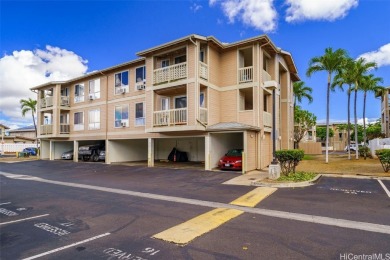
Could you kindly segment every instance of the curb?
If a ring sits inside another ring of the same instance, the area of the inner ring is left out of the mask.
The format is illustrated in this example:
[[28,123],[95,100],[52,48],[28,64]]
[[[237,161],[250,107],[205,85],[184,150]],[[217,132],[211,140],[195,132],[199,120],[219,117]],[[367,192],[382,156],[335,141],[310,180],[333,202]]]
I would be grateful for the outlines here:
[[321,175],[325,177],[342,178],[347,178],[364,179],[375,179],[386,180],[390,180],[390,175],[389,177],[385,176],[381,176],[363,175],[352,175],[334,174],[323,174]]
[[268,187],[283,188],[287,188],[304,187],[314,185],[322,176],[322,174],[318,174],[316,177],[311,180],[307,181],[294,183],[295,182],[281,183],[268,183],[260,181],[253,181],[251,182],[251,186]]

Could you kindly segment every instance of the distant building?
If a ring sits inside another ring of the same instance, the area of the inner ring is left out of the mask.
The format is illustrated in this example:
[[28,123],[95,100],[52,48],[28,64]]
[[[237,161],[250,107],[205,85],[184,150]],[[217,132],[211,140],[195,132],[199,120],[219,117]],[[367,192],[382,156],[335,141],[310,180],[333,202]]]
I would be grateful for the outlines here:
[[[348,142],[347,131],[346,129],[341,130],[338,128],[342,125],[348,124],[345,122],[330,122],[329,125],[330,129],[333,129],[334,133],[334,137],[329,137],[329,142],[328,147],[329,145],[329,150],[344,150],[347,145]],[[318,122],[317,127],[326,127],[326,123],[319,123]],[[325,147],[325,141],[319,140],[316,141],[321,142],[323,147]]]
[[15,129],[9,130],[10,135],[22,137],[33,138],[31,139],[36,139],[36,136],[35,129],[34,125],[31,125],[27,126]]
[[382,94],[381,99],[381,129],[386,138],[390,137],[390,126],[389,122],[390,106],[390,99],[389,94],[390,96],[389,90],[390,92],[390,86],[389,86],[381,93],[377,93],[379,94],[375,96],[378,97]]
[[[21,135],[16,132],[10,133],[15,130],[9,130],[10,128],[2,124],[0,124],[0,128],[1,142],[4,143],[35,143],[36,140],[35,135],[35,129],[34,132],[34,137],[32,138],[25,135]],[[27,133],[27,132],[28,131],[24,132]]]

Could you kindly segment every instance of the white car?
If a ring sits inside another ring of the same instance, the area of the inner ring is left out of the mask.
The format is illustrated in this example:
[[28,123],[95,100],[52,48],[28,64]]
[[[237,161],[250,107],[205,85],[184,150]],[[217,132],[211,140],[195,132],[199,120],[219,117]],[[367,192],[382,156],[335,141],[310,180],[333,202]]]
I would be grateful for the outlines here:
[[[357,147],[356,149],[356,144],[351,144],[350,147],[351,152],[352,151],[356,151]],[[348,148],[348,145],[347,145],[344,150],[346,151],[350,150]],[[359,148],[363,146],[359,144],[358,146]]]

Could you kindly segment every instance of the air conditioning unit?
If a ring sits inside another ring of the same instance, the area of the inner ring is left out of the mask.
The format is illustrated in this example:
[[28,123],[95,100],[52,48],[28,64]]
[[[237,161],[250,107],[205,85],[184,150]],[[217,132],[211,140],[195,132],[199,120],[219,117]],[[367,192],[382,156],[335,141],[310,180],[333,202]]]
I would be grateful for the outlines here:
[[145,85],[144,84],[140,84],[138,85],[137,86],[137,90],[144,90],[145,89]]
[[94,100],[95,99],[94,94],[89,94],[89,100]]
[[125,88],[121,88],[120,91],[121,94],[125,94],[126,93],[126,89]]
[[122,127],[126,127],[127,125],[126,121],[121,121],[121,125]]

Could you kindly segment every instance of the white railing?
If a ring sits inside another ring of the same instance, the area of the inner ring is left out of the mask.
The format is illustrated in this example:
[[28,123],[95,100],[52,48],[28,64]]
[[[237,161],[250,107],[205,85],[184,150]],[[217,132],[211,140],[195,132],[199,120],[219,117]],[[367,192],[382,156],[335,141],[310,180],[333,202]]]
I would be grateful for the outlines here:
[[185,63],[180,63],[175,65],[169,66],[162,68],[154,70],[153,75],[153,84],[157,84],[169,82],[188,77],[187,76],[187,63],[183,62]]
[[[24,148],[31,147],[37,148],[37,144],[35,143],[5,143],[0,145],[0,150],[2,150],[4,152],[22,152]],[[38,146],[39,148],[39,145]]]
[[45,135],[54,133],[53,132],[53,126],[52,124],[48,124],[46,125],[41,125],[40,128],[40,135]]
[[207,80],[208,78],[208,65],[202,62],[199,62],[199,77],[204,79]]
[[263,125],[268,127],[272,127],[272,114],[267,112],[263,112]]
[[65,134],[70,133],[70,125],[68,124],[60,124],[60,134]]
[[202,123],[207,124],[208,120],[208,117],[207,108],[201,108],[203,107],[199,108],[199,119]]
[[262,73],[263,82],[270,81],[272,80],[271,76],[267,71],[263,70]]
[[156,126],[166,126],[179,125],[186,124],[187,122],[187,108],[179,108],[181,109],[176,109],[160,111],[155,111],[154,114],[154,118],[153,125]]
[[53,97],[49,96],[49,97],[42,98],[40,101],[40,108],[44,108],[53,106]]
[[61,96],[60,103],[61,106],[70,106],[70,100],[69,96]]
[[239,83],[252,82],[253,80],[253,67],[251,66],[249,67],[239,68]]

